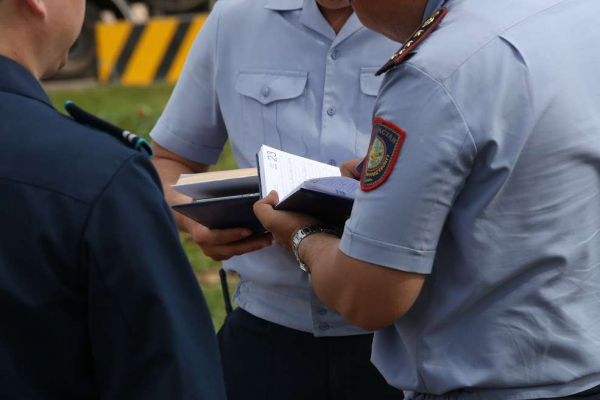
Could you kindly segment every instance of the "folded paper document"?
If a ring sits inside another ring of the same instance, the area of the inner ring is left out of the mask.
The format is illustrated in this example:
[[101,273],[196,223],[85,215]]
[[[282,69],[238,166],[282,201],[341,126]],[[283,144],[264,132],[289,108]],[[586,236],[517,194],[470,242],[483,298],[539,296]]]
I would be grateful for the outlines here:
[[350,216],[354,199],[354,194],[359,187],[358,181],[350,178],[342,177],[339,168],[288,153],[263,145],[257,155],[257,168],[215,172],[183,176],[173,188],[178,191],[195,199],[193,202],[172,207],[177,211],[212,229],[222,229],[240,227],[246,227],[258,232],[265,230],[255,216],[252,209],[254,203],[274,190],[278,192],[280,201],[275,209],[306,213],[314,216],[323,221],[342,228],[346,220]]

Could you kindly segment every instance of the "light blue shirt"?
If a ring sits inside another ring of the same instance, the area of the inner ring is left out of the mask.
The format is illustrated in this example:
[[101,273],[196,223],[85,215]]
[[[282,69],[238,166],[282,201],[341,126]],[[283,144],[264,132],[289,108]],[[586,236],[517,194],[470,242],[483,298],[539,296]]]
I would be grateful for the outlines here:
[[[382,78],[373,75],[399,45],[363,27],[353,14],[337,36],[321,14],[314,0],[219,0],[194,44],[183,72],[165,112],[151,134],[152,138],[162,146],[188,159],[203,163],[216,163],[228,137],[238,166],[242,168],[255,166],[255,155],[262,144],[334,165],[352,158],[365,156],[371,132],[372,111]],[[300,270],[293,256],[274,244],[269,248],[233,259],[225,263],[227,270],[239,272],[241,280],[233,298],[239,306],[260,318],[319,336],[339,336],[365,333],[322,304],[313,291],[308,275]]]
[[600,9],[599,0],[450,0],[444,4],[450,11],[437,30],[424,41],[413,58],[385,76],[374,114],[405,131],[405,140],[396,164],[386,182],[374,190],[359,193],[341,244],[342,251],[354,258],[399,270],[428,275],[422,293],[411,310],[395,324],[376,333],[372,360],[390,384],[408,391],[408,399],[497,400],[552,398],[570,395],[600,385],[600,79],[600,27],[597,22]]

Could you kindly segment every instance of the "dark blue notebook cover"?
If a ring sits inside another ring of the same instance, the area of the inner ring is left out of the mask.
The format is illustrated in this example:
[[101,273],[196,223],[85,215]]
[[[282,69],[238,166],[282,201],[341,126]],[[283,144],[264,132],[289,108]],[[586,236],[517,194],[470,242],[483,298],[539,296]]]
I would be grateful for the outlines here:
[[255,232],[264,232],[265,230],[261,223],[257,219],[253,211],[253,206],[260,198],[260,194],[256,194],[242,195],[200,200],[185,204],[173,206],[173,209],[190,218],[211,229],[246,228],[250,229]]
[[278,204],[274,209],[278,210],[293,211],[311,215],[328,224],[342,231],[346,221],[351,215],[354,201],[349,199],[330,194],[323,193],[302,188],[291,195],[286,199]]

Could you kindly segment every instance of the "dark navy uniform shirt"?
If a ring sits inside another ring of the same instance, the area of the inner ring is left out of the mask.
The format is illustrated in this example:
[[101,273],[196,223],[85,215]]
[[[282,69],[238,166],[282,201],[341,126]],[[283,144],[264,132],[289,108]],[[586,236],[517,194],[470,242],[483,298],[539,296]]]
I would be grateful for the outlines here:
[[159,178],[146,156],[127,147],[109,135],[80,125],[55,111],[40,85],[28,71],[9,59],[0,57],[0,399],[32,399],[225,399],[213,328],[203,296],[179,242],[177,231],[169,209],[163,200]]

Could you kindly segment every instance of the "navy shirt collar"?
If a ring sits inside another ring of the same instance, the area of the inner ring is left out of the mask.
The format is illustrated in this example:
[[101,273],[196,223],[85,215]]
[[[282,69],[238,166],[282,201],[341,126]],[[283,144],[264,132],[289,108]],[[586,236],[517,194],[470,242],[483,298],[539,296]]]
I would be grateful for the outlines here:
[[52,107],[53,107],[52,103],[39,82],[28,70],[16,62],[6,57],[0,55],[0,92],[6,92],[24,96],[40,101]]

